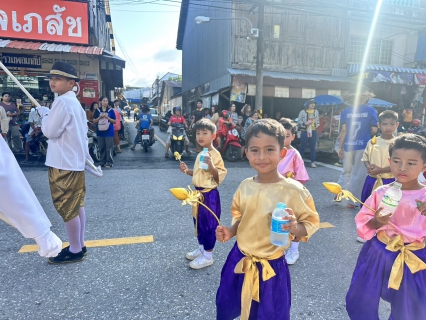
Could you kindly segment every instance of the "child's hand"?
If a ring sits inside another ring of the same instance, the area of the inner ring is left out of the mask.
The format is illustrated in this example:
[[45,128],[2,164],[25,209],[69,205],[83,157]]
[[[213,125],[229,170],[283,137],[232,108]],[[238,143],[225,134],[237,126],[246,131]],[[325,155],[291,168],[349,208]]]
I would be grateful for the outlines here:
[[426,201],[417,200],[416,198],[415,202],[416,200],[417,207],[419,211],[420,211],[423,216],[426,216]]
[[227,227],[223,226],[218,226],[216,229],[216,237],[217,241],[224,242],[225,242],[231,239],[231,236],[230,231]]
[[180,164],[180,168],[181,172],[185,173],[189,170],[187,166],[184,162],[181,162]]
[[296,218],[292,209],[288,208],[286,210],[289,214],[289,216],[283,217],[283,220],[289,220],[289,223],[287,223],[281,226],[283,231],[290,231],[290,233],[295,234],[297,231],[297,225],[298,223]]
[[381,173],[380,170],[382,168],[380,168],[375,165],[370,165],[370,166],[367,170],[368,174],[371,175],[376,175]]
[[381,225],[380,227],[384,226],[384,225],[388,224],[389,220],[392,215],[390,212],[388,215],[383,216],[379,213],[384,209],[382,208],[380,208],[376,210],[375,215],[375,219],[377,222],[377,223]]
[[211,154],[212,153],[208,152],[208,155],[204,156],[203,162],[207,164],[208,164],[209,168],[212,168],[214,166],[212,161]]

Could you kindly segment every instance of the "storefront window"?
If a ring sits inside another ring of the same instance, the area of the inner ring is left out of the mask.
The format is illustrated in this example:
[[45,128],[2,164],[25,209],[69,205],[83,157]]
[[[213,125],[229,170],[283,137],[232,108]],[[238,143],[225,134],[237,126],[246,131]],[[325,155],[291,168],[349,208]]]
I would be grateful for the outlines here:
[[[52,94],[49,86],[49,82],[45,75],[26,75],[22,76],[16,74],[14,75],[17,79],[28,91],[34,98],[41,100],[43,94],[48,93],[49,97],[53,98],[53,94]],[[0,74],[0,92],[10,92],[10,93],[14,102],[17,99],[21,99],[26,100],[25,95],[22,91],[8,75],[4,74]]]

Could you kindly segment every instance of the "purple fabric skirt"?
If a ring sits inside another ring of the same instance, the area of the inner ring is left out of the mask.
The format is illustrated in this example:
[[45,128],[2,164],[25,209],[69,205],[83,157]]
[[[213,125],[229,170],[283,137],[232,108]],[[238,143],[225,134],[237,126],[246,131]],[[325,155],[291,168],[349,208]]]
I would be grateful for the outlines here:
[[[375,237],[365,243],[359,255],[352,279],[350,287],[346,297],[346,308],[350,319],[357,320],[379,320],[378,312],[379,302],[380,298],[391,303],[391,315],[389,319],[402,320],[422,320],[426,319],[426,270],[412,274],[407,265],[404,263],[404,272],[401,284],[399,290],[389,289],[388,282],[393,263],[400,252],[392,252],[386,249],[384,244]],[[411,251],[423,261],[426,262],[426,249]]]
[[[199,244],[204,246],[204,249],[208,251],[213,249],[215,245],[216,241],[216,236],[215,232],[218,225],[218,223],[216,219],[206,208],[199,204],[198,215],[198,224],[197,228],[198,232],[198,240]],[[204,199],[203,203],[215,213],[220,220],[221,213],[221,207],[219,191],[216,188],[206,193],[203,193]],[[200,188],[196,187],[197,190],[202,190],[205,188]],[[194,217],[194,226],[196,222]]]
[[[284,256],[278,259],[268,261],[277,275],[264,282],[262,278],[262,267],[260,263],[257,263],[260,277],[260,302],[252,301],[249,320],[285,320],[290,319],[291,295],[291,283],[289,270]],[[219,288],[216,296],[217,320],[231,320],[241,315],[241,297],[244,278],[244,274],[238,274],[234,273],[235,266],[244,256],[239,249],[236,242],[227,259],[221,273],[221,279]]]
[[[372,193],[373,191],[374,184],[375,184],[377,179],[372,177],[368,175],[366,178],[363,189],[362,190],[361,197],[361,201],[364,203]],[[391,178],[389,179],[382,179],[384,185],[390,184],[391,183],[395,181],[395,178]]]

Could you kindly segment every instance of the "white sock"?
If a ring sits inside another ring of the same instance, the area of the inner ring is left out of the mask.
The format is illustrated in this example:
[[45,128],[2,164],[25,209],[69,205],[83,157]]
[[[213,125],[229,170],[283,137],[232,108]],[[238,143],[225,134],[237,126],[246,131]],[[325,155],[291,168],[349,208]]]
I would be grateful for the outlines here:
[[290,250],[297,252],[298,252],[298,250],[299,242],[294,242],[292,241],[290,246]]
[[204,246],[203,245],[199,245],[199,248],[202,253],[204,253]]
[[212,258],[212,252],[210,252],[204,251],[203,254],[206,259],[211,260]]

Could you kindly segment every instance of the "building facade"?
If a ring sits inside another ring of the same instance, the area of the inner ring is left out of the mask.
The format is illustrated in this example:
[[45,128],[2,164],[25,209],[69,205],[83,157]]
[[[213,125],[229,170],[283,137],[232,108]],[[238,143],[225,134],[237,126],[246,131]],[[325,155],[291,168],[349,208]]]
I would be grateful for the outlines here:
[[[356,1],[352,0],[333,1],[277,0],[268,2],[264,10],[263,47],[264,66],[263,111],[269,115],[278,111],[289,117],[296,117],[306,100],[321,94],[341,95],[344,91],[355,89],[357,76],[370,77],[372,73],[359,75],[359,69],[377,1],[369,0]],[[177,42],[177,48],[182,50],[183,81],[182,86],[183,105],[193,105],[198,98],[206,99],[211,104],[218,104],[222,109],[227,107],[232,100],[240,107],[245,103],[255,104],[257,38],[249,37],[251,25],[244,18],[249,19],[253,27],[257,27],[258,9],[256,3],[236,1],[221,3],[207,0],[204,7],[190,0],[183,0],[182,4]],[[384,66],[403,68],[398,73],[410,74],[412,79],[423,73],[413,64],[418,42],[418,31],[425,27],[424,18],[424,0],[400,1],[384,0],[378,23],[374,34],[368,62],[372,69],[380,69]],[[194,21],[197,16],[210,17],[210,22],[198,24]],[[379,91],[382,99],[383,87],[372,89]],[[401,85],[399,91],[404,92]]]
[[[49,83],[46,77],[54,63],[60,60],[74,65],[81,80],[75,88],[76,94],[83,106],[88,106],[93,102],[98,101],[101,95],[107,95],[110,99],[114,98],[114,88],[123,86],[123,71],[125,61],[114,55],[111,50],[111,36],[107,23],[111,18],[105,11],[106,2],[93,0],[85,1],[61,1],[43,0],[35,2],[20,0],[0,3],[0,53],[3,64],[13,73],[24,86],[37,100],[47,93],[52,101],[55,95],[50,91]],[[19,101],[26,98],[21,91],[1,69],[0,72],[0,88],[2,92],[10,92],[14,100]]]

